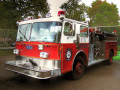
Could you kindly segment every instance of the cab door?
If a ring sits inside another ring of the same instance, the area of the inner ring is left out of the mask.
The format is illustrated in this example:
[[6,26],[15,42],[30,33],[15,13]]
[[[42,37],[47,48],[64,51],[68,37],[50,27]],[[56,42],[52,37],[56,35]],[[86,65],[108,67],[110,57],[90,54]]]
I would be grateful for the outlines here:
[[76,32],[75,28],[76,30],[75,25],[75,24],[76,23],[72,22],[65,21],[63,25],[63,27],[61,39],[61,47],[63,48],[61,52],[61,69],[62,73],[64,73],[72,70],[72,64],[74,57],[74,55],[76,51],[76,44],[72,42],[74,42],[75,39],[76,41],[76,37],[75,30]]

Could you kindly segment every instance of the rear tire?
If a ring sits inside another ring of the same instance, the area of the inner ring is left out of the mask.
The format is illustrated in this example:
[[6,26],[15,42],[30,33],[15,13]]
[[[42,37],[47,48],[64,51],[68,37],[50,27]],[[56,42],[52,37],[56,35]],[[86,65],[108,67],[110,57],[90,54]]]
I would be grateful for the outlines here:
[[73,68],[72,75],[72,79],[75,80],[80,79],[82,77],[85,70],[85,66],[83,58],[80,56],[78,56],[74,63]]
[[113,54],[111,50],[109,54],[109,59],[107,61],[108,65],[111,65],[113,60]]

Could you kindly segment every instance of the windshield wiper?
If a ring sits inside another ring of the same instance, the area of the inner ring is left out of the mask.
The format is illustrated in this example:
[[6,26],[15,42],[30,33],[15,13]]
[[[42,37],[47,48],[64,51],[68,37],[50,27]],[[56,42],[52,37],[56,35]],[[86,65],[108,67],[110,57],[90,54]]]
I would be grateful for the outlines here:
[[19,42],[25,46],[26,46],[23,42],[19,40]]
[[24,34],[19,30],[19,31],[23,36],[26,40],[27,42],[28,40]]
[[[28,40],[24,34],[19,30],[19,32],[23,35],[26,40],[27,42]],[[18,40],[19,42],[25,46],[27,46],[20,40]]]

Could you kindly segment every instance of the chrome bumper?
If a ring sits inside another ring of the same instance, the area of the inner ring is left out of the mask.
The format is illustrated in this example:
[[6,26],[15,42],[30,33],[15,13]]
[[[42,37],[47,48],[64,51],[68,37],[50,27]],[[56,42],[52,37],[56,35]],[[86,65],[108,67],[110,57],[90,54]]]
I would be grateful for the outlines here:
[[61,76],[61,72],[60,68],[54,68],[50,69],[49,67],[42,67],[44,66],[38,67],[39,66],[33,67],[29,67],[29,65],[27,66],[28,65],[16,64],[17,61],[16,60],[14,61],[10,61],[6,62],[5,67],[6,69],[14,72],[22,74],[28,76],[39,79],[47,79],[52,77]]

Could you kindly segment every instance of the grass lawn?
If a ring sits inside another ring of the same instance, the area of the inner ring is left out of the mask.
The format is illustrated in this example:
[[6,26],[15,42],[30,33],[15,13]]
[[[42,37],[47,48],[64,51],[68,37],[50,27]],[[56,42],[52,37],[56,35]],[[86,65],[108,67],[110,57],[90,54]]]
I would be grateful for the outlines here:
[[117,56],[113,57],[113,60],[119,60],[120,62],[120,51],[118,51],[117,54]]
[[0,56],[13,55],[13,49],[0,49]]
[[117,56],[113,57],[113,60],[119,60],[120,62],[120,45],[118,45],[117,48],[118,49]]

